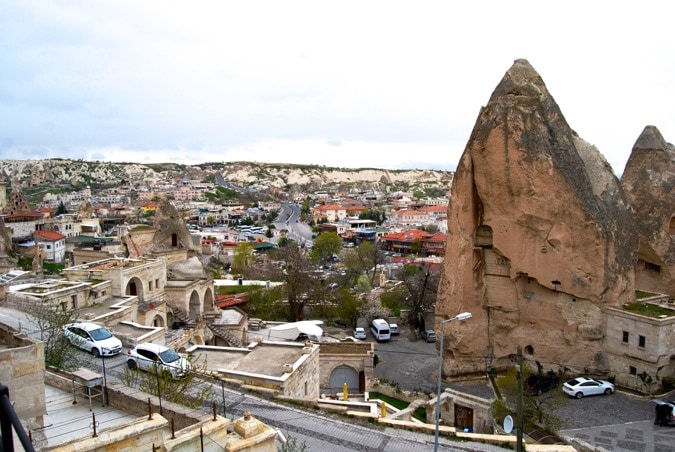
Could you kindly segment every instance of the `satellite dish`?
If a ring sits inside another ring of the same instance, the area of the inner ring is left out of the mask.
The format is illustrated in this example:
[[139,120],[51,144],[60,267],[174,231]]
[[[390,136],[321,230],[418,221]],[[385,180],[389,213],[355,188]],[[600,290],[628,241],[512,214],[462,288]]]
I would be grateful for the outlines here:
[[503,423],[503,427],[506,434],[510,434],[513,429],[513,418],[509,415],[507,415],[504,419]]

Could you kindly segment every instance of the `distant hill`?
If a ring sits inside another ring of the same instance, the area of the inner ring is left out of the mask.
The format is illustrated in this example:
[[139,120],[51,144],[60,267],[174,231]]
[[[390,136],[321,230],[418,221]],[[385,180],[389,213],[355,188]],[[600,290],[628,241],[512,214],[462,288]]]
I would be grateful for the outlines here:
[[171,163],[148,164],[58,159],[38,160],[0,160],[0,175],[8,183],[18,177],[23,187],[33,186],[50,186],[76,189],[91,185],[92,189],[126,185],[148,184],[159,181],[197,180],[201,181],[212,180],[219,174],[227,184],[244,187],[253,185],[284,189],[299,186],[305,189],[320,189],[332,185],[338,185],[365,188],[383,185],[402,190],[413,190],[417,187],[435,187],[448,191],[454,174],[450,171],[434,170],[392,170],[372,168],[334,168],[316,165],[274,164],[251,162],[212,162],[194,165],[187,165]]

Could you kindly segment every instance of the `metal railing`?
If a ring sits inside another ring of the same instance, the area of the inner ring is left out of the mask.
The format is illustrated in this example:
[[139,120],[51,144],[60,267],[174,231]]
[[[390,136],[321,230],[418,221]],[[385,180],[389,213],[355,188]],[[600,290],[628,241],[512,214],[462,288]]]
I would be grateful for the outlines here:
[[34,452],[35,450],[28,435],[26,433],[10,401],[8,386],[0,385],[0,433],[1,437],[0,448],[0,452],[14,452],[14,438],[12,428],[14,430],[25,451]]

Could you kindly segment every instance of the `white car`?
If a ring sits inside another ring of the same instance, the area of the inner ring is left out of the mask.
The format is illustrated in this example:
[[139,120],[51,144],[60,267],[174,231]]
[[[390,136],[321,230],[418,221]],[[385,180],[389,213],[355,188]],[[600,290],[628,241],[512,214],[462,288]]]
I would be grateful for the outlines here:
[[107,328],[91,322],[80,322],[67,324],[63,326],[62,331],[66,338],[74,345],[93,354],[95,356],[111,356],[119,354],[122,350],[122,342],[111,333]]
[[153,372],[159,367],[161,373],[165,372],[169,372],[174,379],[184,377],[192,368],[190,362],[172,349],[159,344],[145,343],[136,346],[128,351],[127,364],[128,368],[132,370],[138,369]]
[[358,327],[354,329],[354,336],[356,339],[365,340],[366,338],[366,333],[365,329],[361,327]]
[[395,323],[391,323],[389,324],[390,334],[393,335],[399,335],[399,329],[397,324]]
[[615,390],[615,386],[610,382],[603,380],[597,380],[590,378],[582,377],[578,377],[564,383],[562,389],[567,395],[580,399],[586,396],[603,394],[608,395],[612,394]]

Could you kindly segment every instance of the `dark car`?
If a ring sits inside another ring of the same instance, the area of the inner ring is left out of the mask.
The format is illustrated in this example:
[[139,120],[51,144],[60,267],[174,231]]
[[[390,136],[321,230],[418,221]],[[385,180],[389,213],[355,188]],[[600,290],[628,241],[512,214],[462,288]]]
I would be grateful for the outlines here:
[[426,330],[421,332],[421,338],[427,342],[435,342],[436,340],[436,336],[434,331],[432,330]]
[[655,405],[655,424],[661,426],[675,425],[675,400],[654,400]]
[[540,395],[545,392],[557,387],[559,383],[558,378],[554,375],[532,375],[526,379],[526,391],[530,394],[536,395]]

